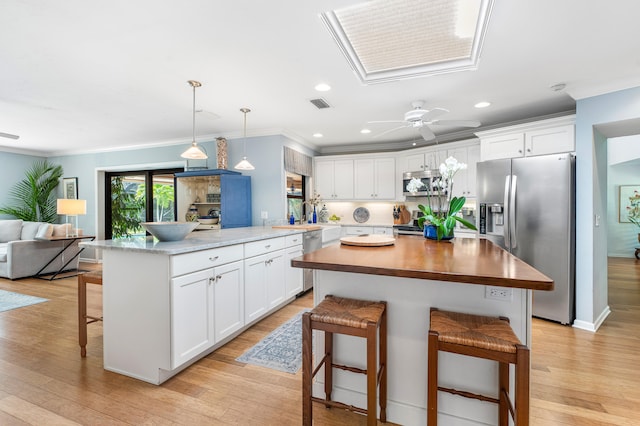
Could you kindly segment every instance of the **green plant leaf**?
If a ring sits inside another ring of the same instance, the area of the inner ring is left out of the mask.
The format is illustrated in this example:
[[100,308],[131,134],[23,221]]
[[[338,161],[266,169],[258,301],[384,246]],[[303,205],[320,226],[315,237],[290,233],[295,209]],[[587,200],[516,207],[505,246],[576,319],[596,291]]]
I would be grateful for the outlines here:
[[476,226],[468,221],[460,217],[456,216],[454,216],[454,219],[459,222],[467,228],[471,229],[472,230],[477,230]]

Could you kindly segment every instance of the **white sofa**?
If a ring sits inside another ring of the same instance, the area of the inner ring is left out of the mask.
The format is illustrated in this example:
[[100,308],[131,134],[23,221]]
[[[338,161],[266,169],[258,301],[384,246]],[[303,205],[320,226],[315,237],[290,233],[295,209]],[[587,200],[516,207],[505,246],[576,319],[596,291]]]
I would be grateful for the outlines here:
[[[54,224],[16,220],[0,220],[0,277],[15,279],[33,276],[37,274],[50,260],[54,259],[40,274],[58,272],[79,250],[78,241],[74,241],[70,247],[61,254],[63,247],[70,241],[48,241],[37,238],[45,238],[53,236],[66,236],[68,224]],[[77,255],[64,270],[78,269],[79,258]]]

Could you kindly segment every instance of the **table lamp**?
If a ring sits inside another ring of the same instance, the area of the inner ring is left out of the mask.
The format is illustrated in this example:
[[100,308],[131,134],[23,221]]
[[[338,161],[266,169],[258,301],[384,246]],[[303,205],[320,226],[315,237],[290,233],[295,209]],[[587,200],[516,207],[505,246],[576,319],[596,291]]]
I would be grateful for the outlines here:
[[57,214],[66,216],[67,221],[71,226],[67,228],[67,237],[78,237],[78,215],[86,215],[86,200],[70,199],[57,199]]

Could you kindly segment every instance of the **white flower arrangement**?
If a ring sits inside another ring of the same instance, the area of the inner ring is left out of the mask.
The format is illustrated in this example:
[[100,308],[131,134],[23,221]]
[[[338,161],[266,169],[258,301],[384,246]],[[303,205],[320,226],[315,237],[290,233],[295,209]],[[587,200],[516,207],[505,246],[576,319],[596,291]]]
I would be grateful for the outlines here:
[[420,188],[424,187],[425,185],[420,179],[413,177],[407,185],[406,188],[410,193],[414,194],[418,192]]

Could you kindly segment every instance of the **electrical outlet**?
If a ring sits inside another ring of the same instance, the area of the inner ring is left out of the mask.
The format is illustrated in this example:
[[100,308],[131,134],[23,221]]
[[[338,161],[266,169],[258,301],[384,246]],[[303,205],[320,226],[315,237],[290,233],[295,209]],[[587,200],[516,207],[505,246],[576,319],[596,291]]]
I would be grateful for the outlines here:
[[261,219],[268,219],[268,212],[266,211],[261,211]]
[[511,301],[513,293],[511,288],[502,287],[498,287],[486,286],[485,298],[506,301]]

